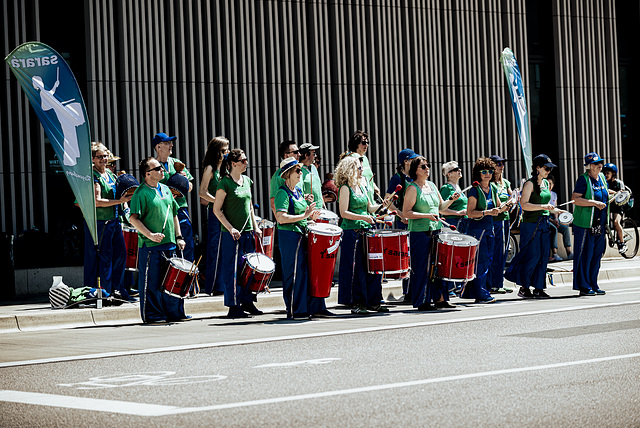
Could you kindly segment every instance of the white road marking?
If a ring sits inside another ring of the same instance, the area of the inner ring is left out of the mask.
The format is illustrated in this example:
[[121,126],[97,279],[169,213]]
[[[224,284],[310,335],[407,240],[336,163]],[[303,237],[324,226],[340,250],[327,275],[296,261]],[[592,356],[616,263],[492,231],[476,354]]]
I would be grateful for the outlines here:
[[211,411],[274,404],[285,402],[299,401],[393,389],[487,377],[501,375],[505,375],[554,369],[574,366],[635,358],[640,357],[640,353],[628,354],[550,364],[480,372],[386,384],[289,396],[197,407],[180,407],[97,399],[5,390],[0,390],[0,401],[16,403],[40,405],[54,407],[134,415],[139,416],[162,416]]
[[[400,324],[365,327],[350,329],[321,332],[297,334],[231,341],[183,345],[178,346],[121,351],[50,358],[18,361],[0,363],[0,368],[39,364],[85,360],[125,356],[150,354],[154,353],[201,349],[226,346],[233,346],[301,339],[334,336],[339,335],[394,330],[399,329],[458,323],[536,315],[564,312],[639,304],[640,300],[632,300],[623,302],[595,304],[539,310],[502,314],[487,315],[454,319],[444,319]],[[340,318],[326,322],[339,323],[353,321],[353,318]],[[588,297],[584,299],[598,299],[598,297]],[[490,306],[482,306],[483,309]]]
[[283,367],[288,367],[308,365],[316,365],[327,364],[334,361],[340,360],[340,358],[321,358],[323,359],[318,359],[298,361],[279,363],[273,363],[265,364],[253,367],[254,368],[262,368]]

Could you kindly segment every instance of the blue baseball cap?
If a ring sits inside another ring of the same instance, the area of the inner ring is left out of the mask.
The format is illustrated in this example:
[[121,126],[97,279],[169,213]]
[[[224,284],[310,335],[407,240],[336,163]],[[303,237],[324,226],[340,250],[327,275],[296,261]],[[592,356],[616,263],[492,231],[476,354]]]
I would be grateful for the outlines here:
[[175,136],[170,137],[167,134],[162,132],[155,135],[152,141],[152,146],[154,147],[158,144],[162,142],[167,142],[176,140],[178,138]]
[[406,160],[410,160],[420,156],[417,154],[412,150],[408,148],[406,148],[399,152],[398,157],[398,163],[401,164]]
[[600,162],[604,163],[604,159],[599,156],[596,152],[591,152],[586,154],[584,158],[585,166],[587,166],[591,164]]

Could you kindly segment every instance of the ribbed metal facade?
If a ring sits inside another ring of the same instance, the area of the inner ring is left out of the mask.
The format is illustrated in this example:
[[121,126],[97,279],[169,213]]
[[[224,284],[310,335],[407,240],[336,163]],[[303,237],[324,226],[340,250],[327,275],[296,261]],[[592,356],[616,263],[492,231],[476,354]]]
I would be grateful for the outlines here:
[[[150,140],[157,131],[179,136],[173,154],[184,161],[195,177],[194,186],[197,190],[206,143],[217,134],[229,137],[232,146],[246,150],[250,163],[248,173],[256,182],[254,202],[261,204],[260,214],[267,216],[269,178],[278,165],[277,144],[285,139],[318,144],[323,161],[322,173],[332,170],[351,133],[358,128],[369,131],[373,141],[369,155],[378,184],[383,190],[394,171],[398,150],[410,146],[436,164],[431,174],[441,184],[440,164],[453,159],[463,164],[467,176],[476,157],[497,153],[511,159],[506,175],[514,180],[524,175],[511,106],[499,57],[504,46],[512,48],[520,64],[526,89],[528,84],[526,7],[524,0],[327,1],[149,0],[128,1],[88,0],[84,3],[86,32],[86,101],[93,135],[122,157],[119,167],[137,174],[137,161],[152,154]],[[595,149],[614,161],[620,159],[614,8],[586,1],[553,1],[554,29],[557,34],[556,68],[560,148],[566,195],[585,151]],[[2,102],[2,229],[15,232],[34,225],[46,227],[47,206],[38,186],[44,176],[43,135],[9,71],[5,68],[5,97]],[[17,1],[4,0],[5,53],[26,40],[38,39],[38,1],[31,1],[28,11]],[[202,213],[195,190],[190,201],[194,224],[200,225]],[[534,142],[534,153],[556,142]],[[29,152],[27,142],[40,149]]]

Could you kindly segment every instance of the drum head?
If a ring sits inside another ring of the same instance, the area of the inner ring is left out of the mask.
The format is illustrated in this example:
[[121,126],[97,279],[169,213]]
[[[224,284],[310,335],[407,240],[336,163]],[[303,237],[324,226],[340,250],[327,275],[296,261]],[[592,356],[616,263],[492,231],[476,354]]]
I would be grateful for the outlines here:
[[320,214],[319,218],[330,220],[338,220],[339,216],[331,211],[324,209],[319,209]]
[[123,224],[121,227],[123,231],[123,232],[132,233],[137,233],[137,229],[136,229],[133,227],[128,226]]
[[438,235],[438,241],[452,246],[476,246],[480,243],[477,239],[469,235],[464,234],[460,233],[443,233]]
[[274,223],[272,221],[264,219],[262,219],[257,222],[259,227],[259,228],[264,229],[272,228],[274,227]]
[[169,259],[170,264],[177,269],[184,272],[190,272],[198,275],[198,268],[194,266],[192,262],[182,258],[174,257]]
[[379,230],[371,230],[367,231],[367,236],[374,237],[372,236],[381,237],[391,237],[404,235],[408,235],[409,231],[408,230],[396,229],[381,229]]
[[573,216],[571,213],[567,212],[563,212],[558,215],[558,221],[560,224],[567,225],[571,224],[573,220]]
[[630,192],[629,192],[625,190],[620,190],[616,195],[614,200],[617,205],[623,205],[627,203],[629,201],[630,197]]
[[319,235],[334,236],[338,236],[342,234],[343,230],[339,227],[331,224],[325,223],[317,223],[308,227],[309,231]]
[[275,271],[275,264],[273,260],[265,254],[259,253],[245,253],[246,262],[255,270],[262,273],[270,273]]

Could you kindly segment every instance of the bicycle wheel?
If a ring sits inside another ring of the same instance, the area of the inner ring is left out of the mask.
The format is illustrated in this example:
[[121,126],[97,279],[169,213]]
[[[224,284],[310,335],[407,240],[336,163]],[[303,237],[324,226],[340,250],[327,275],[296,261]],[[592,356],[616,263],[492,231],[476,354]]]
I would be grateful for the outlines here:
[[511,233],[509,236],[509,246],[507,254],[506,263],[507,264],[509,264],[513,258],[518,252],[519,251],[518,244],[515,238]]
[[624,234],[624,241],[628,248],[626,252],[621,255],[625,258],[629,259],[633,258],[637,254],[640,243],[640,239],[638,229],[636,223],[630,218],[625,218],[622,223],[623,230]]

